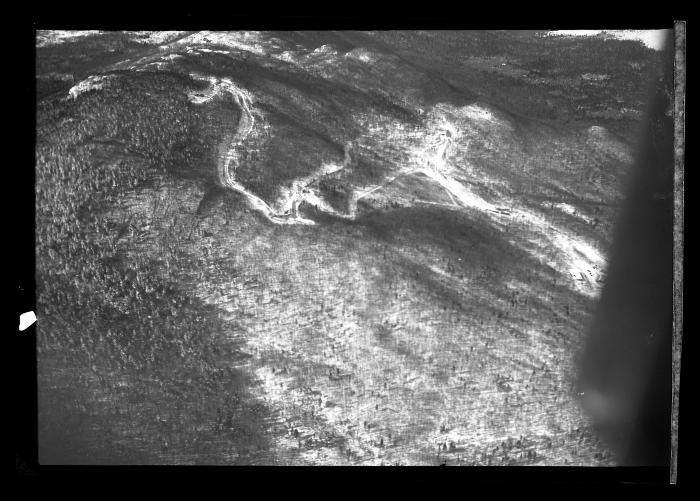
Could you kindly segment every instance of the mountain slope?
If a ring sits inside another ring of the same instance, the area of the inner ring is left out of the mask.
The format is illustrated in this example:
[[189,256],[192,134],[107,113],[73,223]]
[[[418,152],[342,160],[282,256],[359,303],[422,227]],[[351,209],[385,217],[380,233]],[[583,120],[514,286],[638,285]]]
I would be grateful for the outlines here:
[[[37,96],[37,259],[41,449],[47,462],[339,464],[611,464],[614,459],[593,433],[573,391],[577,351],[604,274],[610,231],[631,161],[633,117],[619,110],[636,107],[644,85],[630,74],[630,63],[654,69],[656,54],[631,42],[554,40],[535,33],[194,33],[165,39],[121,34],[119,58],[76,62],[90,72],[80,80]],[[84,46],[108,51],[116,35],[93,34],[38,50],[38,69]],[[619,111],[599,120],[596,110],[613,108]],[[593,71],[605,72],[607,79],[587,79]],[[597,70],[594,53],[608,66]]]

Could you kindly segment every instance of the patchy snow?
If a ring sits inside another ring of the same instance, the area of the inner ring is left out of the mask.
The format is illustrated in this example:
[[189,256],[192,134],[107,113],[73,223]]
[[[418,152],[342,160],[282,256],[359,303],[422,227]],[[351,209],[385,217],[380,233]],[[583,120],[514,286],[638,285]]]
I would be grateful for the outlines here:
[[489,110],[480,106],[476,105],[468,105],[462,109],[464,116],[472,120],[481,121],[494,121],[494,117],[493,113]]
[[513,216],[517,223],[529,229],[532,236],[528,239],[531,247],[525,248],[534,256],[552,266],[562,274],[569,277],[569,283],[579,292],[589,297],[595,298],[600,292],[598,280],[601,276],[606,265],[606,261],[602,253],[591,244],[567,229],[554,224],[542,217],[526,209],[518,208],[513,211]]
[[246,31],[217,32],[209,31],[200,31],[179,41],[180,43],[188,45],[202,45],[207,46],[218,45],[241,51],[249,52],[261,56],[266,56],[281,50],[280,41],[266,36],[260,32]]
[[[472,126],[488,125],[487,131],[491,136],[510,130],[510,123],[500,119],[487,107],[474,104],[466,107],[455,109],[440,103],[429,114],[426,134],[420,139],[418,147],[410,148],[411,161],[404,171],[421,173],[442,187],[450,196],[454,202],[468,208],[475,209],[486,215],[499,226],[509,226],[514,229],[513,235],[527,235],[527,250],[536,257],[555,267],[560,273],[570,278],[569,283],[575,290],[589,297],[595,297],[599,292],[598,280],[606,263],[604,257],[593,245],[566,228],[555,224],[544,217],[523,207],[505,193],[500,195],[497,205],[473,192],[460,174],[465,171],[469,172],[468,149],[473,135]],[[571,205],[563,204],[560,209],[584,219]],[[609,141],[607,130],[599,127],[591,129],[594,135],[602,135]],[[484,183],[483,175],[477,181]],[[501,210],[504,206],[509,210]]]
[[620,40],[632,40],[637,41],[643,44],[647,47],[654,50],[662,50],[665,37],[669,30],[555,30],[547,32],[547,36],[589,37],[598,36],[606,36]]
[[104,31],[92,30],[37,30],[36,47],[42,47],[50,45],[54,45],[77,40],[77,39],[100,34]]
[[329,44],[325,44],[313,50],[311,54],[313,56],[324,56],[328,55],[335,56],[339,53]]
[[133,36],[139,42],[156,45],[162,45],[188,32],[185,31],[126,31],[125,33]]
[[[37,46],[40,47],[74,41],[80,38],[114,32],[110,32],[97,30],[39,30],[37,33]],[[185,31],[123,31],[122,33],[128,36],[135,41],[153,45],[162,45],[186,33]]]
[[106,75],[98,75],[96,76],[91,76],[75,85],[70,89],[68,93],[70,98],[75,99],[80,95],[85,92],[93,90],[97,90],[102,89],[105,83],[113,77]]
[[550,205],[554,208],[557,208],[570,215],[574,215],[574,216],[578,215],[578,210],[577,212],[576,208],[569,204],[565,203],[558,203]]
[[200,48],[196,49],[200,52],[209,53],[215,53],[219,54],[230,55],[230,51],[220,50],[216,50],[204,48]]
[[368,64],[375,63],[379,58],[377,54],[362,48],[358,48],[352,50],[345,53],[346,58],[352,59],[363,62]]
[[557,209],[565,213],[580,219],[584,221],[589,224],[593,224],[594,219],[582,213],[580,210],[573,206],[564,202],[558,203],[543,202],[541,205],[543,207],[548,207]]

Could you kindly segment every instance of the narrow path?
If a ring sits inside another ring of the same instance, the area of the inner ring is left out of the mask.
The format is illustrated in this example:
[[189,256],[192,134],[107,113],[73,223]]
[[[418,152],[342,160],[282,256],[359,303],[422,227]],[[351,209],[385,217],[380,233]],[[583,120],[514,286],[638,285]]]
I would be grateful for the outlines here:
[[218,180],[222,187],[228,188],[240,193],[245,196],[252,207],[260,212],[270,221],[276,224],[294,224],[315,225],[314,221],[299,216],[296,210],[289,213],[278,213],[263,200],[245,188],[240,182],[236,181],[234,172],[239,160],[239,149],[252,131],[255,124],[255,119],[252,109],[252,98],[250,94],[236,85],[230,79],[219,79],[212,77],[204,77],[197,75],[192,75],[193,77],[210,81],[210,88],[203,92],[190,94],[191,101],[197,104],[206,102],[224,93],[230,93],[242,112],[235,133],[223,142],[217,164],[217,170]]

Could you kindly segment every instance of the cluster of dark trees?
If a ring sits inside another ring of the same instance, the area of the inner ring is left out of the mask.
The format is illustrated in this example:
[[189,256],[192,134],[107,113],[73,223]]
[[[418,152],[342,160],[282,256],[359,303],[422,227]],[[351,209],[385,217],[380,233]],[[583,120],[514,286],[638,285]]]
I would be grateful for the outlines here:
[[39,103],[37,119],[36,174],[36,235],[37,301],[44,318],[50,319],[42,330],[43,347],[54,346],[61,349],[76,349],[76,356],[98,357],[102,362],[132,367],[159,366],[154,360],[190,355],[203,356],[212,349],[216,328],[208,324],[201,305],[192,304],[172,285],[155,276],[153,270],[174,256],[144,256],[134,261],[130,241],[114,245],[120,229],[108,216],[126,193],[154,177],[168,175],[172,165],[185,166],[202,158],[209,148],[201,134],[200,117],[192,112],[186,100],[185,81],[179,76],[150,73],[146,75],[115,75],[109,78],[102,89],[81,94],[74,100],[52,98]]

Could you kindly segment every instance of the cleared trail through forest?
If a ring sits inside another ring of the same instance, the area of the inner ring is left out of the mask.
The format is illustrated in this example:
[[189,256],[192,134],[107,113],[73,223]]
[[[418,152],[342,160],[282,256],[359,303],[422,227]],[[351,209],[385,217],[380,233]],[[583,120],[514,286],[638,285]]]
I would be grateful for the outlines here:
[[277,212],[259,197],[251,192],[235,179],[235,168],[240,158],[239,149],[250,134],[255,124],[255,119],[252,109],[252,98],[250,94],[236,85],[230,79],[222,79],[192,75],[193,77],[210,81],[210,86],[207,90],[190,94],[190,100],[196,104],[201,104],[211,100],[224,93],[229,93],[233,98],[241,110],[239,122],[235,132],[224,140],[220,148],[217,163],[217,173],[219,182],[223,187],[231,189],[245,196],[252,207],[259,211],[270,221],[276,224],[296,224],[315,225],[314,221],[300,217],[296,212],[284,213]]
[[454,144],[454,136],[457,131],[449,128],[429,131],[424,148],[415,151],[415,157],[406,165],[394,171],[380,183],[355,189],[350,193],[347,214],[332,209],[309,185],[318,178],[346,167],[350,164],[350,143],[345,148],[345,158],[341,165],[327,164],[311,175],[294,181],[290,187],[284,187],[275,209],[236,180],[235,171],[240,162],[241,149],[252,133],[256,124],[256,113],[253,106],[253,96],[230,80],[198,75],[191,76],[208,81],[211,85],[206,90],[190,93],[190,100],[198,105],[229,93],[240,109],[240,117],[235,131],[227,136],[221,144],[217,162],[217,174],[220,185],[244,195],[252,208],[260,212],[272,223],[282,225],[315,225],[316,221],[299,216],[298,207],[305,201],[322,211],[344,219],[356,219],[358,212],[357,204],[360,200],[386,187],[400,177],[410,175],[423,175],[443,188],[449,195],[455,206],[476,209],[486,214],[499,225],[521,227],[519,234],[530,237],[518,240],[521,245],[538,258],[548,262],[573,279],[572,284],[577,291],[589,296],[595,296],[599,291],[598,277],[605,264],[605,260],[598,250],[569,231],[526,209],[516,206],[515,200],[504,200],[498,207],[479,196],[452,175],[447,153]]

